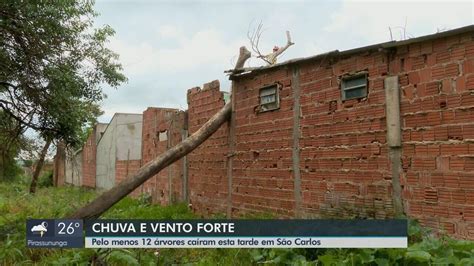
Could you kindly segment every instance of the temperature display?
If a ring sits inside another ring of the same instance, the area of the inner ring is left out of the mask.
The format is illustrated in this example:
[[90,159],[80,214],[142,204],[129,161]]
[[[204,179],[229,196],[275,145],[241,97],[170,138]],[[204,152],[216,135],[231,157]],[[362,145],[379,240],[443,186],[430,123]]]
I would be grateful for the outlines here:
[[83,221],[74,219],[31,219],[27,221],[26,227],[27,246],[31,248],[80,248],[84,247],[83,232]]
[[69,223],[64,222],[60,222],[57,224],[59,228],[58,235],[72,235],[80,229],[82,233],[82,226],[80,222],[67,222]]

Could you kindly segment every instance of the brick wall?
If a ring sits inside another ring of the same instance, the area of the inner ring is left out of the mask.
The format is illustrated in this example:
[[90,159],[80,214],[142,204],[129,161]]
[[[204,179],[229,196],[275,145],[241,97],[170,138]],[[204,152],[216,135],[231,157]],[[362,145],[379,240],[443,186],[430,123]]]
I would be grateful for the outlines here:
[[[277,214],[281,216],[293,216],[294,206],[292,167],[292,136],[293,114],[292,107],[293,103],[291,87],[291,71],[284,69],[258,75],[253,78],[235,82],[235,145],[232,174],[232,212],[234,216],[244,213],[253,213],[260,212]],[[259,102],[259,89],[263,86],[276,83],[282,84],[279,89],[280,103],[280,109],[257,114],[257,109]]]
[[[141,166],[141,160],[117,160],[115,166],[115,185],[119,183],[127,178],[131,177]],[[134,196],[137,196],[137,193],[133,193]]]
[[[332,65],[324,61],[302,66],[300,70],[301,101],[301,147],[300,160],[302,187],[302,207],[306,213],[324,217],[361,217],[384,218],[393,216],[391,178],[386,139],[385,102],[383,83],[387,70],[387,58],[383,53],[375,52],[341,59]],[[341,101],[340,77],[346,74],[359,72],[368,71],[368,94],[366,98]]]
[[[251,74],[234,80],[235,94],[235,155],[233,163],[232,205],[234,213],[249,212],[270,212],[284,216],[293,216],[297,204],[295,196],[301,191],[301,209],[303,216],[330,217],[365,217],[380,218],[393,217],[395,213],[392,197],[392,169],[387,142],[384,78],[394,75],[398,76],[401,92],[401,123],[402,127],[401,182],[405,212],[427,226],[443,230],[462,238],[474,238],[474,98],[474,37],[472,32],[383,50],[365,51],[361,53],[286,66]],[[340,76],[366,70],[368,74],[368,95],[364,99],[341,101]],[[264,86],[276,83],[280,84],[281,109],[258,114],[258,90]],[[292,155],[295,150],[293,136],[295,132],[299,134],[297,150],[301,184],[295,194]],[[293,113],[295,80],[299,87],[300,111]],[[294,118],[299,122],[295,131]]]
[[[340,217],[371,217],[382,218],[393,215],[390,174],[385,135],[385,118],[383,80],[387,72],[387,61],[381,52],[338,60],[336,63],[318,62],[297,67],[298,76],[293,79],[293,68],[287,68],[271,71],[246,79],[236,81],[236,156],[234,160],[233,183],[233,207],[238,210],[246,211],[250,210],[276,213],[282,216],[294,216],[295,202],[293,163],[294,102],[295,94],[294,89],[296,78],[299,84],[300,101],[299,122],[299,163],[301,179],[301,207],[303,216]],[[369,71],[368,97],[360,100],[341,101],[339,79],[341,75],[359,71]],[[259,113],[255,111],[259,103],[259,88],[276,83],[280,85],[280,110]]]
[[[143,112],[142,145],[142,156],[143,164],[147,163],[168,149],[181,142],[185,121],[185,112],[176,109],[162,108],[155,108],[151,107]],[[183,161],[179,160],[166,168],[150,179],[137,190],[151,194],[154,202],[165,205],[171,202],[183,201],[182,175]],[[171,193],[169,192],[170,184],[169,180],[171,180]]]
[[[223,213],[226,211],[227,188],[226,167],[226,161],[228,149],[228,125],[226,123],[208,139],[196,149],[188,155],[189,199],[192,206],[192,209],[202,214]],[[189,136],[196,131],[210,118],[224,106],[224,101],[223,94],[219,89],[219,83],[218,80],[205,84],[202,89],[196,88],[188,90],[187,98],[188,102],[188,122]]]
[[474,45],[472,33],[410,45],[398,50],[391,64],[394,73],[398,73],[402,93],[401,104],[403,139],[402,165],[403,169],[402,179],[404,188],[403,195],[406,201],[406,209],[409,216],[419,219],[422,224],[436,228],[440,228],[451,234],[474,239],[474,69]]
[[[228,122],[187,157],[187,170],[189,201],[194,211],[204,215],[226,212],[233,216],[249,213],[268,213],[283,217],[386,218],[395,216],[396,205],[393,200],[392,180],[400,179],[404,212],[427,226],[445,231],[460,238],[474,238],[474,37],[472,32],[383,49],[368,49],[357,53],[322,56],[314,60],[285,65],[233,78],[234,110],[231,128]],[[224,106],[224,97],[218,81],[213,81],[200,88],[189,89],[187,96],[189,110],[185,113],[174,109],[148,108],[143,114],[142,145],[142,161],[117,161],[117,183],[160,154],[181,141],[183,130],[188,130],[190,136]],[[185,199],[183,192],[183,161],[180,160],[150,179],[134,193],[149,192],[156,203],[166,204]],[[400,113],[402,147],[388,146],[384,80],[390,76],[397,76],[401,94]],[[342,101],[340,85],[341,76],[362,71],[368,74],[368,93],[366,98]],[[259,112],[259,91],[262,87],[277,83],[280,101],[279,110]]]

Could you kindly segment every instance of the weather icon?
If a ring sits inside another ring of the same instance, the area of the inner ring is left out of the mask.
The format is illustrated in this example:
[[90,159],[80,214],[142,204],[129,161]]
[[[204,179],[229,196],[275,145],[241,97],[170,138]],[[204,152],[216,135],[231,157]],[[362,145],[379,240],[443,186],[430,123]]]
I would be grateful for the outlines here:
[[35,233],[39,233],[41,237],[43,236],[45,232],[47,232],[48,223],[46,222],[42,222],[41,224],[33,226],[31,230],[31,232]]

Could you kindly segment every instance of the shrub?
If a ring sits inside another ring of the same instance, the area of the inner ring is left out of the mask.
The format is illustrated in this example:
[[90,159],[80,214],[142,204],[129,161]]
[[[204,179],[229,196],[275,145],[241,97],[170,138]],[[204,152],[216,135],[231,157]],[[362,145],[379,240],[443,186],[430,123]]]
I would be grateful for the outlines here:
[[38,181],[38,187],[49,187],[53,186],[53,172],[51,171],[45,171],[39,176]]

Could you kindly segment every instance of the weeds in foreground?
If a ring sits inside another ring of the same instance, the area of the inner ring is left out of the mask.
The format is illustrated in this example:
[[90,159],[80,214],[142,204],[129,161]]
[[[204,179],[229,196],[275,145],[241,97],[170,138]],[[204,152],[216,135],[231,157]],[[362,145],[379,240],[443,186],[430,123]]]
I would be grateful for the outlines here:
[[[446,236],[434,237],[416,223],[411,221],[409,228],[409,249],[403,249],[28,249],[25,245],[25,221],[29,218],[60,218],[97,196],[96,192],[80,188],[70,187],[55,188],[47,187],[39,189],[35,195],[28,194],[25,183],[17,182],[15,183],[0,183],[0,259],[4,264],[73,265],[101,264],[154,265],[184,264],[189,265],[250,265],[255,264],[278,265],[474,265],[474,241],[455,240]],[[189,219],[198,218],[183,204],[168,206],[150,205],[148,200],[140,199],[133,199],[126,197],[103,215],[103,218],[166,219]],[[270,218],[267,214],[262,217],[250,216],[245,218]]]

